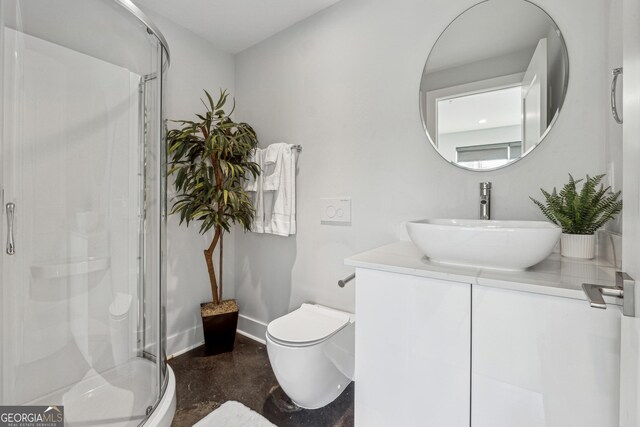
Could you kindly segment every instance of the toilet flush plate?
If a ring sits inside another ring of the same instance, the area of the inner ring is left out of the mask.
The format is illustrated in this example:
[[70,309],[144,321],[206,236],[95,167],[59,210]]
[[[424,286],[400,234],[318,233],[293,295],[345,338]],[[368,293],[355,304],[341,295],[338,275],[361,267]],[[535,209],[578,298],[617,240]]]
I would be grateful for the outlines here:
[[321,198],[321,223],[326,224],[351,224],[351,198],[345,197],[343,198]]

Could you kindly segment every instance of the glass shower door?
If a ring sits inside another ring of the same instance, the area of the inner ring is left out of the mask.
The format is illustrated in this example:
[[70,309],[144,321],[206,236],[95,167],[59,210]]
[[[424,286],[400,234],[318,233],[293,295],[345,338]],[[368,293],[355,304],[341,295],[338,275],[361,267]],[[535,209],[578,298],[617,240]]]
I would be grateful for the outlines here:
[[[1,0],[0,20],[1,78],[0,184],[2,189],[2,245],[7,243],[9,222],[16,246],[13,254],[2,247],[0,282],[1,333],[0,340],[0,404],[64,405],[66,425],[139,425],[159,401],[164,383],[163,279],[164,187],[161,100],[163,52],[159,43],[116,2],[93,0],[24,2]],[[129,33],[98,31],[102,20]],[[77,33],[83,26],[96,29],[90,34]],[[5,209],[10,203],[14,208],[12,219]]]

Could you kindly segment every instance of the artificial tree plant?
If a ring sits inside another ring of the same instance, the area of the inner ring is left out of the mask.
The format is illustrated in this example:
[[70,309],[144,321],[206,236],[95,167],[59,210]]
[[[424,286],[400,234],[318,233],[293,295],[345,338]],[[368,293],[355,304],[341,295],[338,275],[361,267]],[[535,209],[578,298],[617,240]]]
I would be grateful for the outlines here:
[[[242,186],[251,175],[254,179],[261,173],[258,164],[252,161],[252,154],[258,143],[255,131],[248,123],[234,122],[230,117],[236,104],[229,112],[224,110],[229,94],[222,89],[216,102],[205,89],[206,100],[202,99],[205,110],[203,114],[196,114],[197,120],[173,120],[181,127],[167,131],[168,154],[170,158],[168,175],[175,175],[176,194],[171,213],[179,214],[180,222],[188,225],[193,221],[200,221],[199,233],[204,234],[212,230],[213,234],[209,246],[203,250],[212,294],[212,302],[200,305],[204,324],[207,317],[227,311],[235,311],[235,322],[232,335],[228,330],[225,335],[231,337],[231,350],[237,322],[237,306],[233,300],[223,301],[222,296],[223,287],[222,272],[223,251],[222,246],[224,233],[229,232],[232,224],[240,224],[245,231],[250,230],[255,211],[249,196]],[[216,347],[208,338],[216,341],[215,334],[224,335],[223,331],[210,331],[208,337],[205,323],[205,340],[208,347]],[[219,274],[216,278],[213,256],[219,246]],[[223,351],[229,351],[228,345],[222,344]],[[220,352],[214,348],[212,352]]]

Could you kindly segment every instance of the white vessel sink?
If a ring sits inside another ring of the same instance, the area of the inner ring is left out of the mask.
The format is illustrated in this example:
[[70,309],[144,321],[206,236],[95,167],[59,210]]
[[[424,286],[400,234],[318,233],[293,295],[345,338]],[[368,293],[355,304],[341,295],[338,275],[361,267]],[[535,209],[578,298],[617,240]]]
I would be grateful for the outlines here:
[[408,234],[413,243],[432,261],[450,264],[508,270],[523,270],[541,261],[551,254],[561,234],[561,228],[549,222],[541,221],[518,221],[439,219],[425,219],[407,223]]

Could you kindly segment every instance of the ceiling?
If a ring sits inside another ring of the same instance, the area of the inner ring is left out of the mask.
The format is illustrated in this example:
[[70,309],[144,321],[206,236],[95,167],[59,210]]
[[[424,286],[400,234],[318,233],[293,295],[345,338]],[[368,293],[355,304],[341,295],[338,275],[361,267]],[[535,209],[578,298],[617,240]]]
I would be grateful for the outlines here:
[[341,0],[132,0],[143,9],[151,11],[163,16],[208,40],[221,50],[232,53],[237,53],[279,32],[336,3]]

